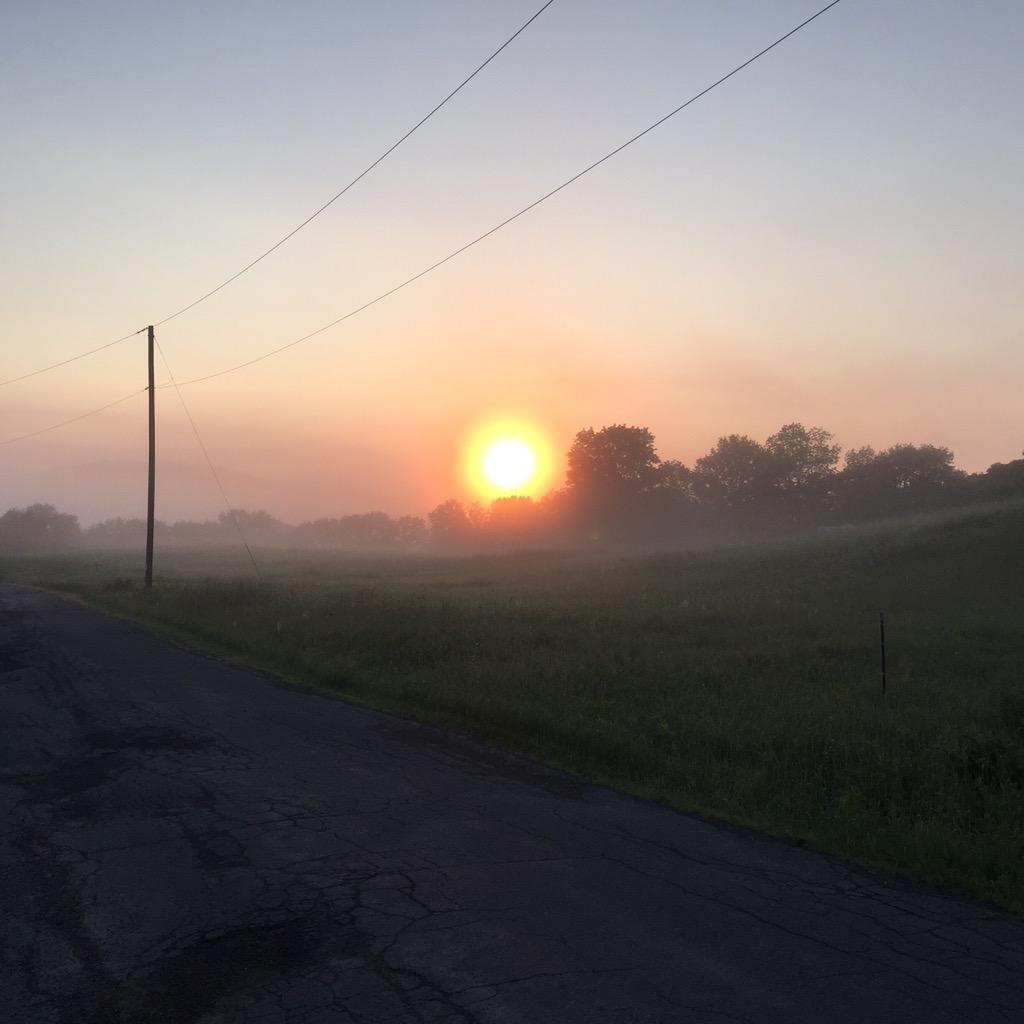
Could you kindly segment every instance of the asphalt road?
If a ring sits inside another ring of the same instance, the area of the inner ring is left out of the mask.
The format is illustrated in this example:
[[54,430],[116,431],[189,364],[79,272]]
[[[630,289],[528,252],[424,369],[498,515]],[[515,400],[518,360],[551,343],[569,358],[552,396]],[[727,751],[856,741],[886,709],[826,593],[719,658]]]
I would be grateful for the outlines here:
[[0,852],[0,939],[4,960],[0,1021],[81,1024],[223,1022],[322,1024],[432,1022],[638,1024],[642,1022],[926,1023],[1024,1021],[1024,921],[979,905],[866,875],[835,860],[593,787],[429,728],[293,688],[156,639],[144,630],[39,591],[0,584],[0,800],[5,824]]

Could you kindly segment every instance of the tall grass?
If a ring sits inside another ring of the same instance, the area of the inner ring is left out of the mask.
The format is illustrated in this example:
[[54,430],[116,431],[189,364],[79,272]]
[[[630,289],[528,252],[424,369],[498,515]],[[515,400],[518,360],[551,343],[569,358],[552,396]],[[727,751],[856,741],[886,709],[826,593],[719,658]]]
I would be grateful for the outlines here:
[[[1024,508],[1018,504],[753,548],[634,558],[541,554],[450,559],[424,558],[361,559],[264,552],[265,584],[218,576],[209,554],[178,553],[178,563],[148,595],[126,579],[123,556],[3,562],[4,574],[66,589],[110,610],[145,620],[207,647],[374,705],[445,724],[634,792],[771,831],[876,866],[892,868],[1024,910]],[[878,664],[878,610],[886,611],[889,654],[889,698],[881,700]],[[223,570],[239,571],[225,553]]]

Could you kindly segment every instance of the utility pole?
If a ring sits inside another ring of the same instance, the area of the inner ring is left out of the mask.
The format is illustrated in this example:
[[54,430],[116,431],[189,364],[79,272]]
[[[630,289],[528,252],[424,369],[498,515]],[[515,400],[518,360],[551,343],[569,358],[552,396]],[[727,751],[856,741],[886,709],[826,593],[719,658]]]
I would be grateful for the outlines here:
[[155,335],[154,328],[151,324],[147,329],[148,343],[148,412],[149,420],[148,443],[149,447],[148,470],[148,491],[145,586],[148,590],[152,587],[153,573],[154,524],[155,504],[155,395],[154,372],[154,349]]

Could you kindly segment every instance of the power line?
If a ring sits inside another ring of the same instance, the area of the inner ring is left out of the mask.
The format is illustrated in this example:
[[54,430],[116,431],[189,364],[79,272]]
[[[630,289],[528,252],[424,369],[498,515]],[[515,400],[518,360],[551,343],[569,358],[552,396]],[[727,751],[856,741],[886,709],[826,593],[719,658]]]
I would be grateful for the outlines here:
[[[271,246],[232,275],[215,287],[163,319],[156,322],[154,326],[161,326],[194,308],[235,281],[283,245],[332,205],[378,166],[426,123],[492,62],[548,8],[556,1],[548,0],[540,8],[435,106],[386,150],[331,198]],[[21,381],[63,366],[118,344],[146,331],[145,327],[140,330],[58,362],[0,382],[0,387]]]
[[337,193],[273,245],[220,284],[206,293],[155,324],[160,327],[209,298],[236,280],[285,243],[327,209],[381,163],[441,109],[494,60],[534,21],[556,0],[548,0],[538,10],[473,71],[411,128]]
[[[705,88],[567,180],[490,229],[431,265],[365,303],[317,329],[301,337],[246,361],[213,373],[183,381],[156,386],[161,389],[172,386],[179,390],[184,387],[226,375],[269,358],[319,335],[380,302],[452,260],[557,194],[642,138],[777,47],[795,34],[839,4],[842,0],[833,0],[825,6]],[[0,444],[6,444],[57,428],[110,407],[105,406],[79,416],[32,433],[8,439]],[[114,404],[133,396],[126,396]]]
[[262,582],[263,578],[253,553],[248,543],[235,511],[226,494],[225,489],[210,457],[205,444],[179,386],[176,381],[165,354],[157,339],[156,345],[170,379],[170,385],[175,388],[177,395],[210,471],[216,483],[228,513],[237,531],[254,569],[258,580]]
[[91,349],[65,359],[12,378],[0,381],[0,387],[21,381],[63,366],[112,347],[137,336],[137,335],[146,332],[146,327],[139,330],[105,343]]
[[132,391],[132,392],[106,404],[57,423],[39,429],[28,433],[0,440],[0,445],[5,445],[37,436],[79,421],[114,407],[146,392],[148,388]]
[[459,256],[542,204],[629,147],[746,68],[839,4],[842,0],[833,0],[828,4],[721,77],[630,138],[551,190],[496,225],[427,267],[365,303],[330,322],[292,341],[253,358],[218,371],[181,382],[175,386],[185,387],[232,373],[277,355],[318,335],[357,315],[410,285]]

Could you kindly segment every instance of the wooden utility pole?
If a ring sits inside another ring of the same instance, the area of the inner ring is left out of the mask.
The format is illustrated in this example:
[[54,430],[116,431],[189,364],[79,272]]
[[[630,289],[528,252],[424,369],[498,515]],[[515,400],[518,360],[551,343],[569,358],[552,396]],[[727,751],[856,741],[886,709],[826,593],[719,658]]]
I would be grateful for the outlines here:
[[152,588],[153,572],[154,525],[155,505],[155,395],[154,372],[154,348],[155,336],[154,327],[150,325],[147,332],[148,338],[148,406],[149,422],[148,443],[149,447],[148,470],[148,490],[145,585],[146,589]]

